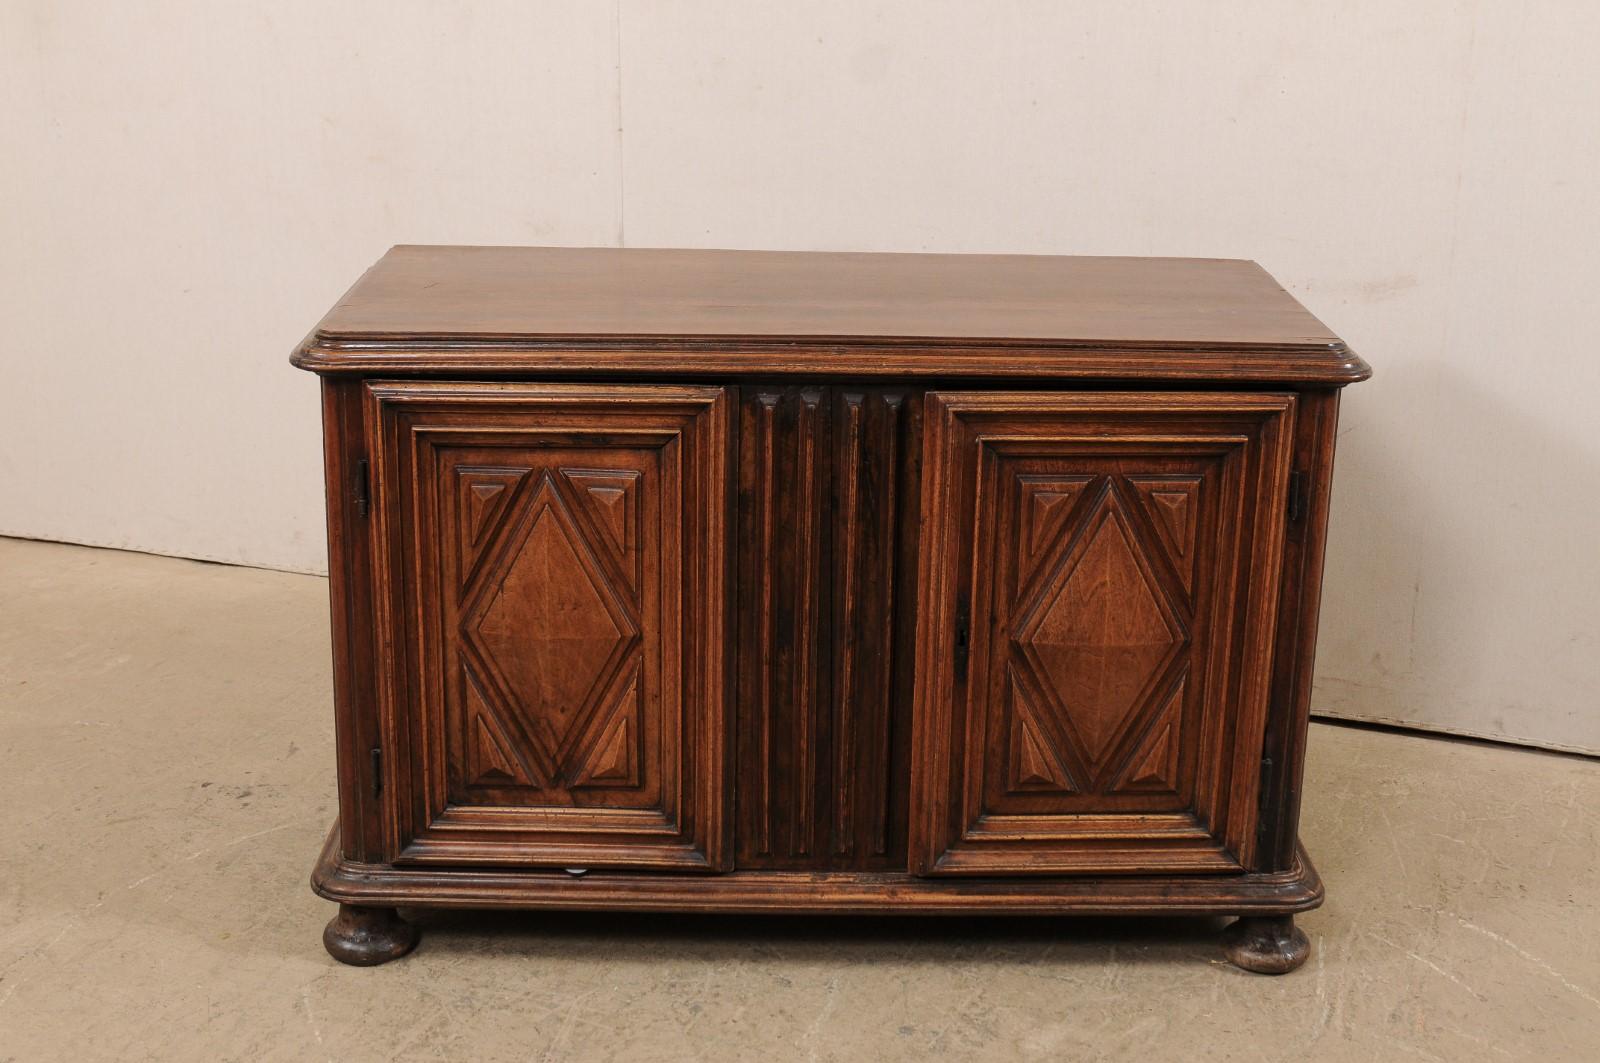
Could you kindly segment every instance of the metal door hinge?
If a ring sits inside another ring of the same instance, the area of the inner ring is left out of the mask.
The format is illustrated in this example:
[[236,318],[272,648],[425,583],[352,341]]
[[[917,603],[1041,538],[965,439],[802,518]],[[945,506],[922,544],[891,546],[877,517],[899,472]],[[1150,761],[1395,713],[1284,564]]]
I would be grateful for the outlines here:
[[364,518],[369,514],[370,506],[369,463],[367,459],[361,459],[356,462],[354,473],[353,500],[358,514]]
[[1297,522],[1305,518],[1308,502],[1308,479],[1305,473],[1300,471],[1291,471],[1289,478],[1287,514],[1289,522]]
[[374,748],[370,750],[371,772],[371,781],[372,793],[374,797],[381,795],[383,788],[382,748]]
[[957,597],[956,608],[954,642],[954,664],[955,678],[958,682],[966,680],[970,648],[970,607],[966,595],[961,595]]
[[1265,813],[1271,803],[1269,799],[1273,791],[1273,760],[1269,757],[1263,757],[1261,764],[1261,770],[1257,797],[1258,813],[1257,831],[1258,836],[1265,837],[1269,830],[1268,818]]

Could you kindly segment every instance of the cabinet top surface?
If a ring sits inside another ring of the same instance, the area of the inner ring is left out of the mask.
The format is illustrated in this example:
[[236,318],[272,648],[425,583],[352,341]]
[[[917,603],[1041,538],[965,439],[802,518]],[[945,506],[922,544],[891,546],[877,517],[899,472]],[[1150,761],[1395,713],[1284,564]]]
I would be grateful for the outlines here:
[[661,371],[1095,377],[1203,377],[1337,384],[1363,379],[1370,370],[1332,333],[1253,261],[1208,259],[581,248],[396,246],[374,265],[325,317],[294,360],[316,371]]

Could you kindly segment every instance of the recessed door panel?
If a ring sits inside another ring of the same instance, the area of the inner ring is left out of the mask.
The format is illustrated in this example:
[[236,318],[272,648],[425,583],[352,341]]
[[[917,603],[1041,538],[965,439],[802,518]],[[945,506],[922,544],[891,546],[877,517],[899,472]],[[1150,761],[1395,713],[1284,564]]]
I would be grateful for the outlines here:
[[397,861],[714,869],[725,865],[726,621],[728,403],[721,389],[630,386],[395,383],[368,385],[370,422],[379,439],[376,480],[382,562],[400,574],[383,620],[397,647],[387,693],[395,747],[404,764],[392,800]]
[[1289,395],[939,393],[927,397],[913,776],[912,861],[924,873],[972,874],[1139,870],[1238,871],[1250,858],[1285,497],[1294,399]]

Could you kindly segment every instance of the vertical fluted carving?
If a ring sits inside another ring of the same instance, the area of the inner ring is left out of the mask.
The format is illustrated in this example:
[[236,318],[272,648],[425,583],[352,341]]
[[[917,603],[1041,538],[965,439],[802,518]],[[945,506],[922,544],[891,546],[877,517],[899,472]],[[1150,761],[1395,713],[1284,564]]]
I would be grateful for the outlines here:
[[741,631],[754,652],[741,656],[739,773],[741,790],[739,851],[741,867],[816,866],[819,857],[839,867],[880,866],[891,843],[891,718],[893,713],[900,487],[904,403],[901,394],[872,389],[799,388],[751,389],[744,398],[740,496],[743,529],[739,558]]

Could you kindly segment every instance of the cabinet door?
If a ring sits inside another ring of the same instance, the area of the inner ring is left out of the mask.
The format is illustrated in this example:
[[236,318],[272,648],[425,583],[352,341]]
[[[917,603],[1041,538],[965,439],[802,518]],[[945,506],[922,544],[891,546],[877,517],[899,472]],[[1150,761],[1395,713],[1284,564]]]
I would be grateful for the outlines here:
[[373,455],[379,604],[385,743],[398,762],[388,773],[392,853],[397,862],[527,864],[568,868],[633,867],[716,870],[726,866],[727,521],[730,509],[728,397],[717,387],[401,383],[368,383],[368,429],[377,437]]
[[926,401],[914,732],[911,856],[913,869],[928,874],[1240,871],[1252,858],[1295,403],[1293,395],[1198,393],[946,393],[930,393]]

